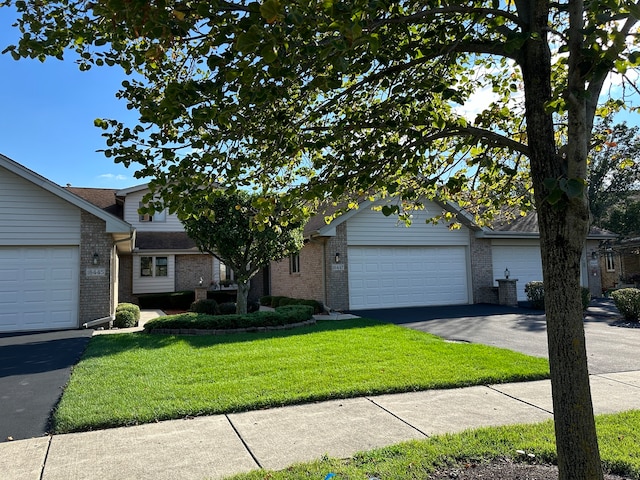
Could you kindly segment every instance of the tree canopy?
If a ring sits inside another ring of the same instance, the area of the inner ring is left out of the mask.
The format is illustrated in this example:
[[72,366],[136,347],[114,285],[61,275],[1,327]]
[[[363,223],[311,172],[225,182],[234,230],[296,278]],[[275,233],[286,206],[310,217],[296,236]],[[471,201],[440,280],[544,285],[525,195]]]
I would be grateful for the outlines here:
[[[186,233],[194,240],[201,251],[212,254],[233,270],[238,287],[237,313],[246,313],[250,280],[272,261],[279,260],[299,251],[303,247],[302,222],[288,222],[284,220],[274,220],[271,225],[259,227],[253,224],[255,217],[252,195],[242,191],[231,193],[211,189],[207,193],[194,200],[190,199],[186,200],[198,215],[185,214],[178,208],[178,214],[184,225]],[[284,215],[275,198],[275,207],[273,215]]]
[[640,193],[640,137],[638,127],[630,127],[625,123],[612,125],[612,119],[608,118],[597,124],[593,135],[594,143],[589,160],[588,189],[590,210],[595,225],[610,229],[616,233],[625,235],[631,232],[626,228],[620,230],[621,225],[611,222],[611,216],[615,210],[618,220],[623,217],[627,205],[626,200],[631,196]]
[[[595,118],[628,104],[628,94],[637,93],[632,74],[640,59],[637,49],[640,5],[632,0],[530,0],[410,1],[372,0],[338,1],[126,0],[4,0],[21,11],[22,40],[8,50],[16,57],[62,57],[69,47],[77,52],[81,68],[118,64],[130,75],[119,95],[141,113],[138,125],[124,125],[113,119],[96,122],[105,129],[108,157],[138,168],[138,176],[152,176],[169,204],[187,189],[214,180],[227,188],[252,187],[258,192],[287,191],[291,215],[300,200],[305,206],[330,198],[337,200],[375,192],[400,195],[405,205],[395,212],[402,214],[423,196],[457,200],[463,206],[487,213],[506,204],[529,209],[532,194],[539,222],[560,478],[602,478],[590,393],[580,291],[580,261],[589,224],[587,193],[587,160]],[[605,103],[600,99],[612,72],[617,72],[622,86],[606,90],[618,96]],[[477,98],[488,101],[473,117],[463,111]],[[258,212],[257,224],[269,216]]]

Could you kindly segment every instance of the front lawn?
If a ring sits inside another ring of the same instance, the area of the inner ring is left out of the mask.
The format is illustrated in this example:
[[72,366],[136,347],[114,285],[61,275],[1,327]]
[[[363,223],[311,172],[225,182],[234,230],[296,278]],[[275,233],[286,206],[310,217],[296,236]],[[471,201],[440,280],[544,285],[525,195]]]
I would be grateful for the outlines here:
[[[234,480],[290,480],[302,478],[324,479],[328,473],[335,473],[334,480],[351,479],[425,479],[435,471],[451,471],[450,475],[437,478],[466,478],[465,469],[473,470],[475,465],[484,462],[511,460],[516,462],[539,463],[557,463],[554,430],[552,420],[539,424],[484,428],[460,433],[434,436],[424,440],[408,442],[362,453],[348,459],[325,458],[318,461],[295,465],[277,472],[261,470],[235,476]],[[627,478],[640,479],[640,456],[637,452],[640,441],[640,410],[596,417],[600,451],[604,470]],[[539,478],[534,470],[522,470],[520,478]],[[500,478],[498,475],[484,478]]]
[[180,336],[132,334],[93,336],[82,359],[75,368],[53,419],[54,431],[60,433],[151,422],[188,416],[225,413],[336,398],[548,378],[548,360],[488,346],[448,343],[436,336],[371,320],[359,319],[351,321],[320,322],[316,325],[289,331],[213,336]]

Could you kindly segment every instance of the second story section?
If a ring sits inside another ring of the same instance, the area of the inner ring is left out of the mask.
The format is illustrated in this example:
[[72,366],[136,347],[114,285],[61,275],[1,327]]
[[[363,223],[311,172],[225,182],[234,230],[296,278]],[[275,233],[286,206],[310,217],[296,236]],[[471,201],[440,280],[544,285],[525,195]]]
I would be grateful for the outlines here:
[[184,228],[176,214],[170,214],[167,209],[151,214],[140,214],[139,209],[145,206],[144,197],[149,192],[147,184],[126,188],[116,192],[116,199],[118,203],[122,205],[124,220],[130,224],[139,232],[184,232]]

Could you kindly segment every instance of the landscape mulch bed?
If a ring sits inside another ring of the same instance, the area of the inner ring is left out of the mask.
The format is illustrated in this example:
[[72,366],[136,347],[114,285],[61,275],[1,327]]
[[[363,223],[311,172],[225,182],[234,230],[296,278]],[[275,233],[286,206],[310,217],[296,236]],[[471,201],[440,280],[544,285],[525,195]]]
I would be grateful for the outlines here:
[[[442,468],[431,474],[427,480],[485,480],[489,479],[504,480],[558,480],[558,469],[556,465],[540,464],[519,463],[506,459],[502,459],[486,463],[467,463],[451,467]],[[622,477],[617,475],[605,474],[605,480],[630,480],[630,477]]]

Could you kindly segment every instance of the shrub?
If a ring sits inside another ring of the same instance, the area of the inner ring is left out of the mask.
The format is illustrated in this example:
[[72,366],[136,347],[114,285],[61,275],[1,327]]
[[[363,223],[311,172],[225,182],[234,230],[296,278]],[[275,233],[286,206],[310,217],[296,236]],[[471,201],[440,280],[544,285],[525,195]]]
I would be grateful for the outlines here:
[[234,314],[236,313],[236,309],[237,309],[236,303],[232,302],[224,302],[226,303],[221,303],[219,306],[219,314],[223,315]]
[[543,282],[539,281],[533,281],[525,284],[525,291],[527,298],[530,303],[532,308],[544,310],[544,289]]
[[126,309],[116,310],[115,319],[113,325],[118,328],[127,328],[134,327],[138,325],[138,320],[135,313],[131,310]]
[[632,288],[623,288],[615,291],[611,293],[611,297],[620,313],[624,316],[625,320],[632,321],[638,321],[640,318],[640,289]]
[[[539,281],[533,281],[525,284],[525,293],[527,294],[527,298],[530,303],[532,308],[537,309],[544,310],[545,308],[544,304],[545,300],[545,296],[543,282]],[[591,300],[591,295],[589,289],[585,287],[581,287],[581,297],[583,310],[586,310]]]
[[280,302],[283,298],[287,298],[286,297],[278,296],[272,296],[271,298],[271,302],[270,306],[273,308],[278,308],[276,307],[280,306]]
[[219,313],[219,308],[218,304],[215,300],[209,299],[203,299],[192,303],[189,308],[189,311],[202,314],[215,315]]
[[306,305],[287,305],[276,308],[276,313],[286,317],[291,323],[299,322],[309,320],[313,315],[313,307]]
[[587,309],[591,300],[591,294],[588,288],[584,287],[581,287],[581,294],[583,310]]
[[248,313],[251,313],[258,312],[260,308],[260,304],[259,302],[251,301],[249,303],[248,301],[247,309]]
[[145,324],[145,331],[150,332],[157,329],[204,329],[208,330],[262,327],[284,325],[301,322],[311,319],[313,311],[312,307],[301,305],[278,307],[275,311],[260,311],[255,313],[240,315],[241,314],[220,315],[216,316],[192,312],[162,317],[157,318]]
[[261,297],[260,297],[259,301],[260,305],[265,306],[271,306],[272,298],[272,296],[270,295],[266,295]]
[[120,312],[121,311],[130,311],[134,313],[135,318],[136,322],[139,321],[140,317],[140,310],[139,306],[131,303],[121,303],[117,305],[116,309],[116,313]]

